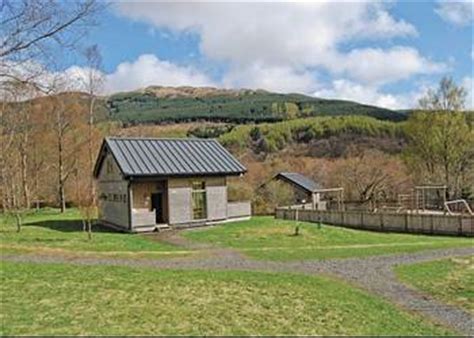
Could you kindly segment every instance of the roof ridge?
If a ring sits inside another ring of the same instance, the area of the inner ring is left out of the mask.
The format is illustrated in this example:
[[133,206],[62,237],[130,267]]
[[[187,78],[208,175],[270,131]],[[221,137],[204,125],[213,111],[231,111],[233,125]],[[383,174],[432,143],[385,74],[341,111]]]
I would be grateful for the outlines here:
[[189,138],[183,137],[175,137],[177,138],[169,137],[162,137],[164,138],[158,137],[120,137],[112,136],[110,137],[106,137],[106,140],[147,140],[168,141],[200,141],[198,142],[212,141],[217,142],[217,138],[205,138],[187,137]]

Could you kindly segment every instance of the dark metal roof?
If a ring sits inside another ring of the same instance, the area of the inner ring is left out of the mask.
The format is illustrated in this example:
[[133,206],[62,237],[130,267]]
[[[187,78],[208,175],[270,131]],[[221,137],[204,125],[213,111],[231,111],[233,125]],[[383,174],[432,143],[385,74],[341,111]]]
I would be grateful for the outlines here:
[[309,192],[313,192],[322,188],[319,184],[315,182],[311,179],[301,174],[292,172],[281,172],[274,177],[276,178],[285,180],[295,185],[300,187],[305,190]]
[[[140,138],[106,138],[100,153],[106,148],[110,151],[117,162],[124,176],[131,177],[170,176],[215,175],[237,175],[246,172],[246,168],[219,143],[213,139],[196,139],[192,138],[182,139]],[[99,159],[95,171],[97,177],[100,165],[101,155]]]

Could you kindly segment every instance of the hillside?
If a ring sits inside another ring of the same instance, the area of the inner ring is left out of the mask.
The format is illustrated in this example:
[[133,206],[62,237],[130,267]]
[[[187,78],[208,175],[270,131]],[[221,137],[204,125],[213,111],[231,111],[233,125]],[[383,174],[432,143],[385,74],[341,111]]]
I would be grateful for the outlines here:
[[[264,155],[284,151],[289,151],[295,156],[301,155],[313,157],[330,157],[335,158],[344,156],[349,149],[358,147],[376,149],[389,153],[399,153],[406,141],[406,135],[403,127],[405,123],[396,123],[388,121],[381,121],[367,116],[341,116],[337,117],[315,117],[275,123],[266,123],[255,125],[244,125],[236,126],[220,135],[219,139],[224,145],[235,153],[241,153],[249,149],[254,153]],[[200,127],[199,131],[207,130],[211,131],[225,129],[221,127]],[[188,133],[193,134],[193,129]]]
[[110,119],[119,120],[127,124],[183,122],[188,121],[202,121],[242,123],[255,122],[274,122],[299,118],[322,116],[362,115],[386,120],[399,121],[406,119],[406,114],[374,106],[365,105],[350,101],[322,99],[298,94],[279,94],[261,90],[249,90],[245,89],[235,90],[205,87],[201,88],[187,87],[165,87],[153,86],[137,91],[115,94],[105,98],[103,102],[108,110]]

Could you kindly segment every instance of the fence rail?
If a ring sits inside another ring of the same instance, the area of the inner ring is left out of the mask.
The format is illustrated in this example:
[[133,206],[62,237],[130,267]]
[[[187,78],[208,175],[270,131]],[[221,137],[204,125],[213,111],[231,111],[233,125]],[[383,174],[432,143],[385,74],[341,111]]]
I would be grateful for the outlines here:
[[474,216],[448,215],[396,213],[373,213],[365,211],[329,211],[300,209],[288,207],[280,207],[275,210],[275,217],[279,219],[294,220],[328,224],[360,229],[393,232],[435,234],[443,235],[474,236]]

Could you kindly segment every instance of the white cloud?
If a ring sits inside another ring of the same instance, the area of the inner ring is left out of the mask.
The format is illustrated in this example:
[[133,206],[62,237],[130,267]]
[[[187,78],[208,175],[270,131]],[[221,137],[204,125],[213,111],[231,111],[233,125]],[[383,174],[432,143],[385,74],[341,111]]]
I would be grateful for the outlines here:
[[[0,74],[5,74],[0,77],[0,84],[3,85],[14,79],[14,80],[23,81],[31,85],[26,87],[20,92],[15,93],[21,96],[16,99],[23,99],[60,91],[65,91],[84,90],[84,85],[90,69],[76,66],[73,66],[63,71],[51,71],[47,69],[40,63],[30,60],[22,63],[10,61],[3,64],[0,68]],[[4,94],[3,89],[9,90],[7,83],[4,88],[0,88]]]
[[421,56],[416,49],[409,47],[394,47],[386,50],[373,48],[357,49],[350,52],[347,55],[335,57],[332,63],[327,65],[334,73],[345,73],[355,80],[374,85],[379,85],[409,78],[414,75],[419,74],[439,73],[448,69],[444,64],[431,61]]
[[[115,5],[120,15],[147,22],[159,28],[178,33],[184,32],[197,34],[200,38],[200,51],[207,59],[228,63],[231,74],[228,76],[244,86],[252,87],[257,81],[251,77],[247,79],[237,75],[243,69],[268,69],[272,73],[285,72],[291,74],[292,80],[298,73],[295,90],[300,87],[300,82],[310,82],[307,74],[309,69],[321,67],[338,74],[345,72],[357,81],[391,82],[420,73],[430,73],[438,69],[440,65],[423,58],[414,48],[398,47],[386,50],[361,49],[346,53],[341,52],[341,46],[347,42],[415,36],[418,34],[415,27],[405,21],[395,19],[388,11],[389,5],[378,2],[344,2],[343,9],[341,3],[326,1],[308,3],[178,3],[123,2]],[[369,58],[373,70],[367,71],[365,58]],[[278,79],[280,83],[277,87],[282,86],[283,79]],[[387,59],[391,60],[390,67],[387,67]],[[408,58],[404,63],[398,58]]]
[[284,93],[293,92],[299,92],[308,93],[315,89],[317,85],[312,73],[307,71],[298,71],[290,67],[267,67],[257,64],[230,70],[224,77],[222,81],[224,86],[229,87],[238,88],[265,89],[271,91]]
[[331,87],[316,91],[313,95],[317,97],[342,99],[354,101],[361,103],[383,107],[390,109],[405,109],[415,107],[421,92],[399,94],[395,95],[381,92],[379,88],[372,86],[368,86],[345,79],[338,79],[333,81]]
[[141,88],[152,85],[175,86],[210,86],[215,85],[209,77],[195,68],[188,66],[180,66],[170,62],[161,60],[155,56],[150,54],[144,54],[139,57],[133,62],[126,62],[119,64],[114,72],[107,75],[104,88],[105,92],[110,93],[120,91],[126,91]]
[[435,11],[443,20],[452,24],[461,26],[471,25],[474,17],[473,12],[474,10],[472,1],[468,0],[461,1],[457,0],[458,1],[439,1],[438,6]]
[[[207,75],[192,67],[188,66],[180,66],[170,62],[161,60],[153,55],[145,54],[140,56],[134,62],[126,62],[119,64],[113,73],[106,74],[101,74],[103,77],[103,84],[101,89],[99,89],[101,93],[113,93],[121,91],[127,91],[139,89],[151,85],[174,86],[214,86],[216,85]],[[9,63],[3,72],[19,78],[32,78],[36,84],[43,88],[45,92],[50,91],[54,92],[61,91],[87,91],[87,81],[90,76],[96,76],[101,73],[97,71],[92,72],[88,67],[72,66],[62,71],[52,72],[45,69],[40,63],[33,62],[19,64],[15,63]],[[35,92],[30,95],[36,96],[42,93]]]
[[[428,82],[421,82],[417,84],[419,88],[412,92],[407,92],[396,94],[384,93],[379,87],[361,84],[345,79],[338,79],[331,82],[331,87],[318,90],[312,94],[317,97],[343,99],[383,107],[390,109],[410,109],[418,106],[419,99],[426,94],[428,90],[432,87],[432,83]],[[467,76],[462,79],[460,84],[465,88],[467,93],[466,100],[466,109],[474,109],[474,95],[473,91],[474,85],[474,77]]]

